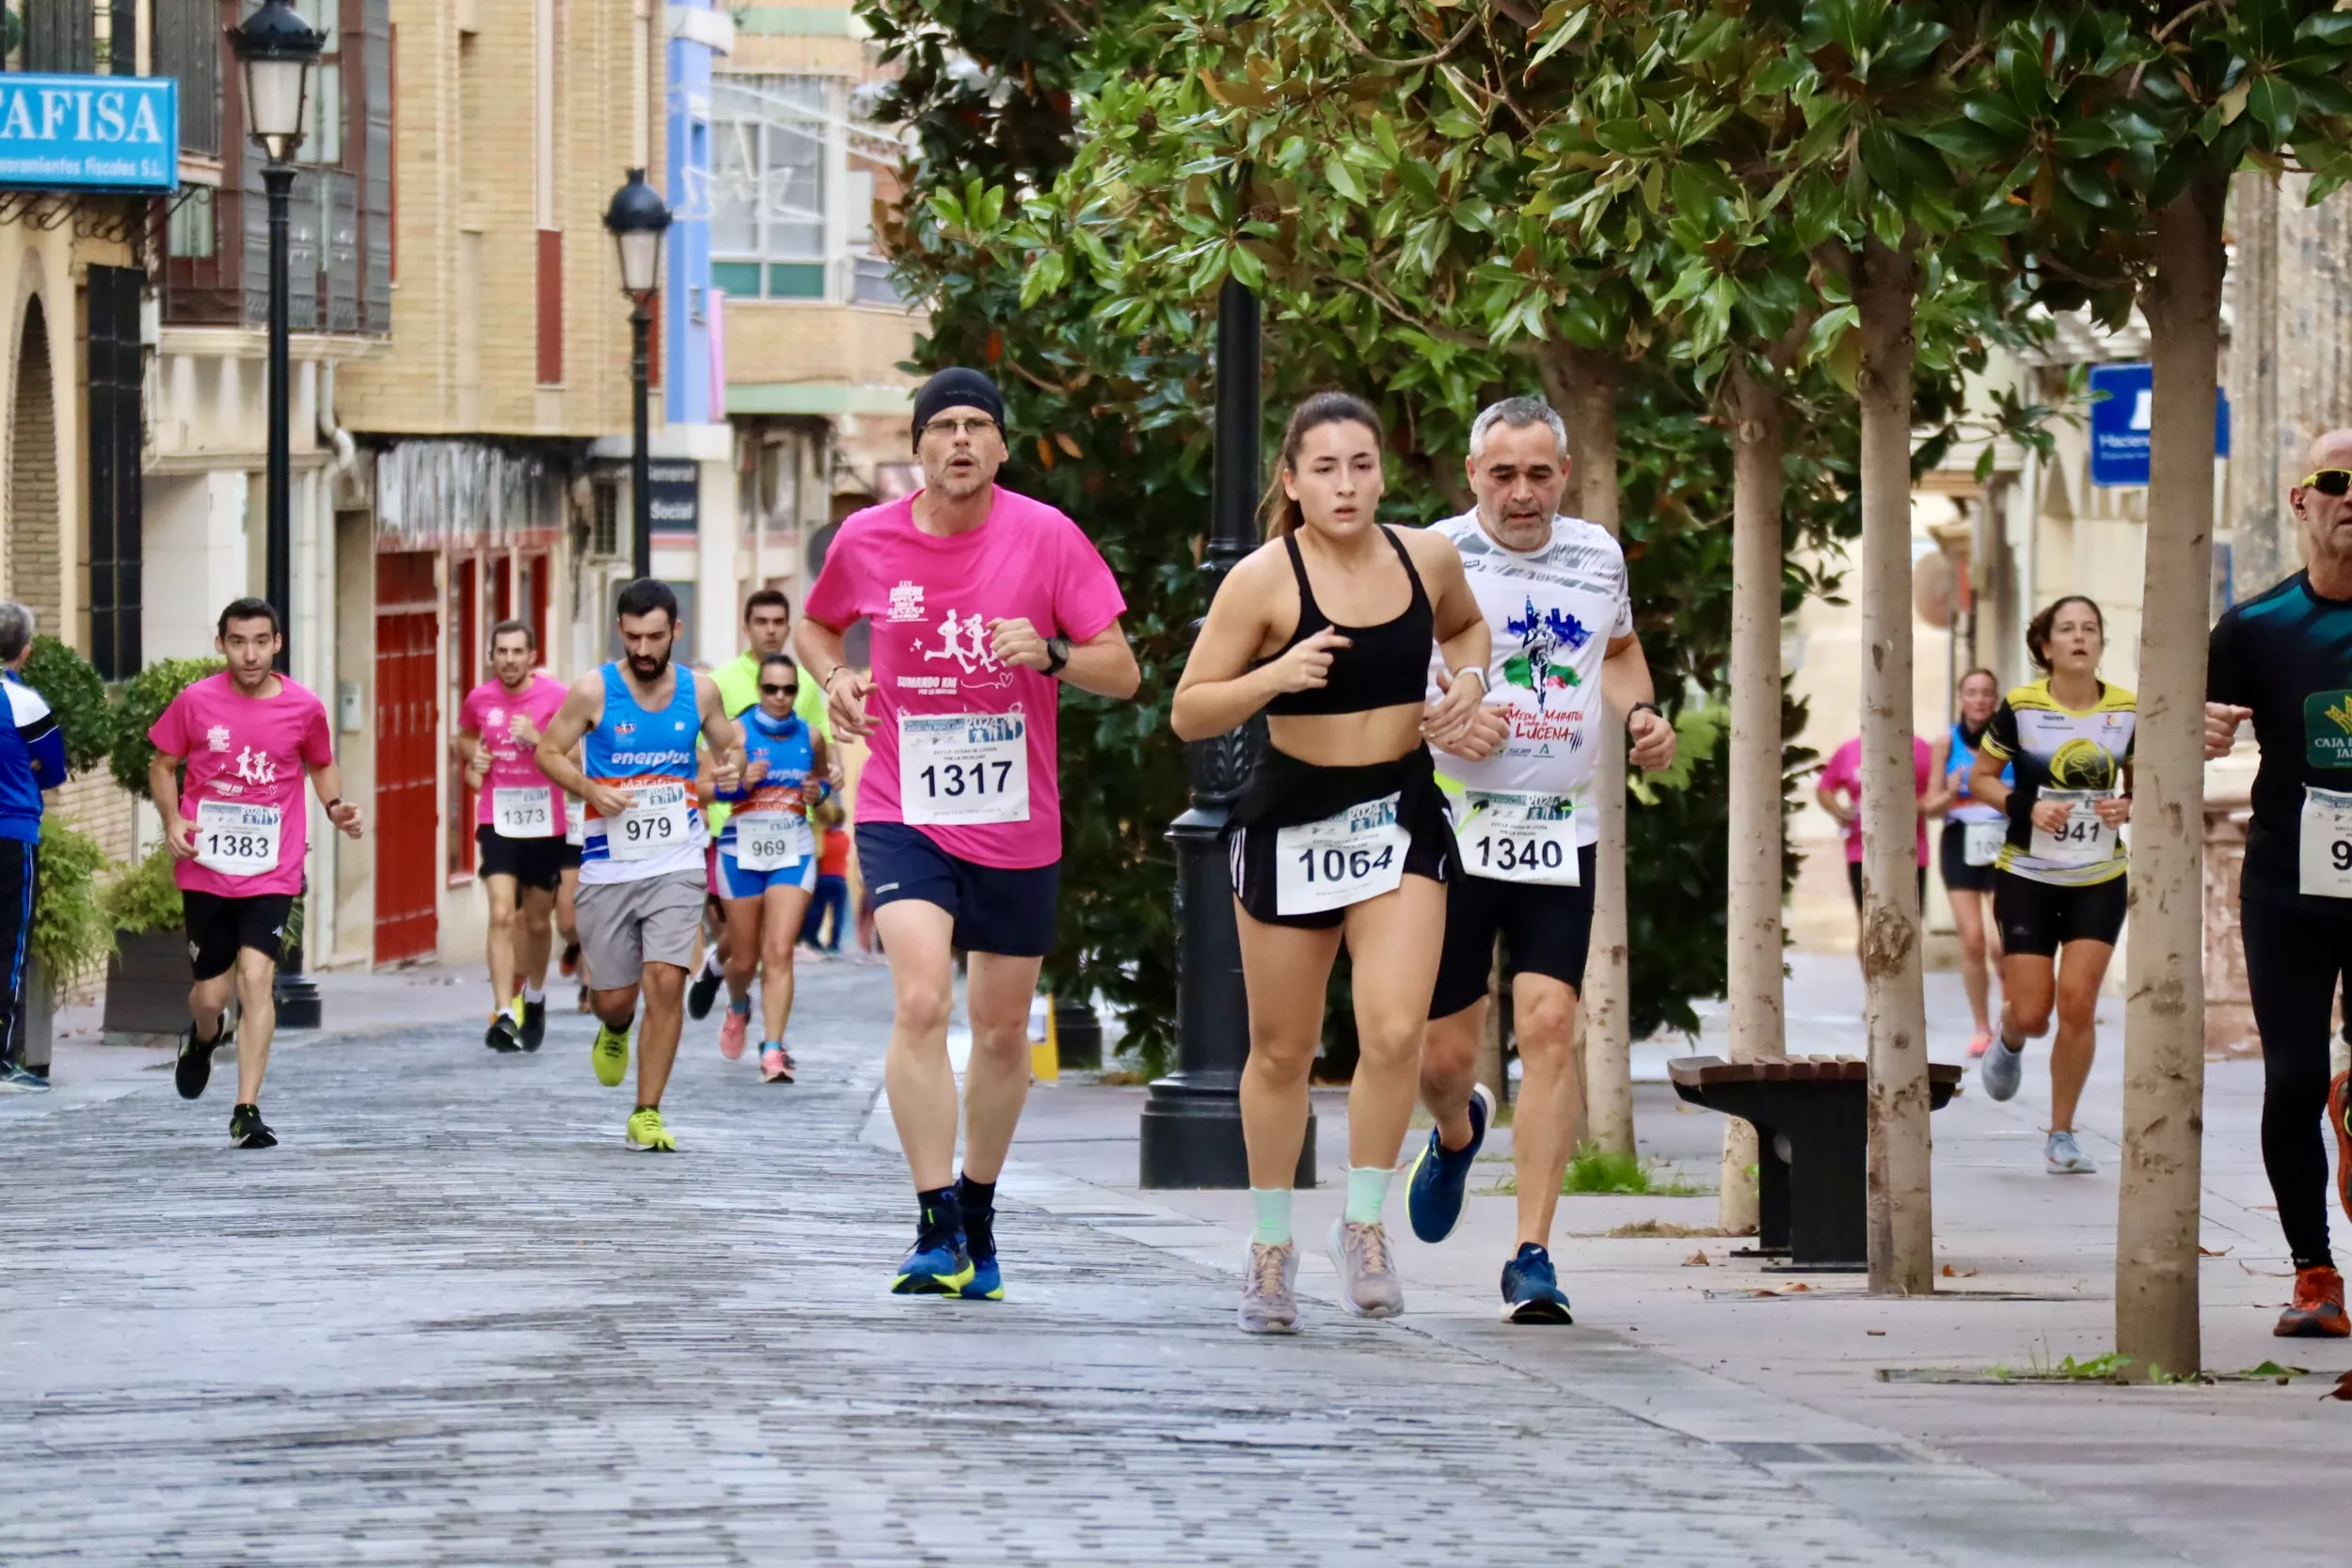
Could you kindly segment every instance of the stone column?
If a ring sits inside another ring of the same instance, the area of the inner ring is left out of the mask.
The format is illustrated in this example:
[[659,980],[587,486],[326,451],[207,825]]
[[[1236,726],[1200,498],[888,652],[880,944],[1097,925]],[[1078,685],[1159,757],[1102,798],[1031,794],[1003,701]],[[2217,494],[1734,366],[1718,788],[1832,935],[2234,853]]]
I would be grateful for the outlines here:
[[2242,760],[2237,754],[2208,765],[2204,794],[2203,928],[2202,968],[2205,994],[2205,1049],[2208,1058],[2259,1056],[2261,1040],[2253,1022],[2239,920],[2239,887],[2250,811],[2251,754]]
[[2309,175],[2286,174],[2276,187],[2259,172],[2237,176],[2232,189],[2233,252],[2228,296],[2232,326],[2223,372],[2233,416],[2226,496],[2235,599],[2247,600],[2301,567],[2301,547],[2285,492],[2300,476],[2303,451],[2318,433],[2352,422],[2352,192],[2341,192],[2315,207],[2308,206]]

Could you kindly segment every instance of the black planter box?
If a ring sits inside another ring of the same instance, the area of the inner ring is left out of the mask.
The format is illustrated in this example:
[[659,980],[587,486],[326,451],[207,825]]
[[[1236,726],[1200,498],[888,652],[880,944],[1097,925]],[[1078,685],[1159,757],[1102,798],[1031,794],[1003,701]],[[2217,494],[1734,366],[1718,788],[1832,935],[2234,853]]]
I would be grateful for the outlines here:
[[179,930],[141,933],[118,932],[118,951],[108,961],[102,1031],[109,1044],[160,1044],[153,1037],[176,1037],[189,1026],[187,995],[191,983],[187,941]]

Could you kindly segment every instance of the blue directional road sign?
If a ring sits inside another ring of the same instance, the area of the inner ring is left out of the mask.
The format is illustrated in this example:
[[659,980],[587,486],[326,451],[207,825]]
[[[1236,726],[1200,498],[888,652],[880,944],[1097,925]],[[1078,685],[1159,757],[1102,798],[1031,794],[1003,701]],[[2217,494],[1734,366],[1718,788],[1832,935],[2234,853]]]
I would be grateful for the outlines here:
[[[2090,370],[2090,475],[2093,484],[2108,486],[2146,486],[2150,482],[2150,440],[2153,390],[2152,365],[2144,362],[2098,365]],[[2230,412],[2226,394],[2217,397],[2214,455],[2226,458],[2230,452]]]

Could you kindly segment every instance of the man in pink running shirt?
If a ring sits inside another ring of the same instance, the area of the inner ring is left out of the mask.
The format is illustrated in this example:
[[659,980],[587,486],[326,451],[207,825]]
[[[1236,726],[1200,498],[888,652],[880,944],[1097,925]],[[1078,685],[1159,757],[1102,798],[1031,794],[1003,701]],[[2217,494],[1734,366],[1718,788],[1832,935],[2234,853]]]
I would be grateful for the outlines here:
[[[918,1199],[917,1239],[892,1281],[893,1291],[1002,1298],[993,1231],[993,1192],[1030,1081],[1026,1021],[1042,958],[1053,939],[1062,830],[1056,768],[1059,683],[1120,700],[1136,691],[1140,672],[1119,622],[1126,605],[1103,559],[1068,515],[993,483],[1007,453],[1003,395],[988,376],[963,368],[940,371],[916,392],[913,430],[926,484],[914,495],[855,514],[843,523],[806,601],[796,642],[805,673],[825,689],[833,735],[871,744],[856,800],[856,854],[893,974],[897,1005],[885,1068],[889,1102]],[[965,1148],[961,1179],[951,1183],[960,1112],[946,1045],[953,947],[970,955],[966,998],[973,1042],[963,1100]],[[871,676],[845,664],[844,632],[860,618],[872,621]]]
[[263,600],[248,597],[232,601],[218,617],[215,644],[228,668],[184,688],[151,728],[150,792],[158,809],[182,895],[192,961],[191,1026],[183,1038],[174,1077],[183,1099],[197,1100],[208,1083],[213,1051],[230,1037],[223,1018],[233,989],[240,1006],[238,1097],[230,1122],[231,1147],[265,1149],[278,1142],[257,1109],[275,1024],[274,978],[293,900],[303,892],[308,822],[300,787],[306,772],[334,826],[355,840],[361,832],[361,808],[344,800],[326,712],[318,695],[272,668],[283,641],[278,611]]
[[491,628],[491,676],[469,691],[461,705],[454,745],[469,786],[476,791],[477,870],[488,899],[487,965],[495,1001],[485,1045],[500,1052],[536,1051],[545,1039],[545,974],[552,944],[552,915],[564,871],[580,864],[580,847],[568,843],[565,799],[536,765],[536,747],[542,732],[562,705],[567,687],[534,669],[538,655],[535,633],[527,622],[509,619]]

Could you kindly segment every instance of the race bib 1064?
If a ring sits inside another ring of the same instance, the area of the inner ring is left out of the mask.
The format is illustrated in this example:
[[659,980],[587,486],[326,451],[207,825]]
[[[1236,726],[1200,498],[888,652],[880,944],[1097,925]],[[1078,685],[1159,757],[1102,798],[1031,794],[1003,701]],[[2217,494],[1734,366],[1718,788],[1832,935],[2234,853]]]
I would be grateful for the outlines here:
[[206,800],[199,802],[196,839],[198,863],[226,876],[242,878],[262,875],[278,867],[283,815],[278,807]]
[[1579,886],[1580,873],[1573,800],[1564,796],[1472,790],[1465,794],[1467,812],[1455,830],[1458,849],[1469,875],[1494,879],[1553,886]]
[[2006,822],[1967,822],[1963,824],[1963,863],[1973,867],[1988,866],[1994,863],[2006,841],[2007,826]]
[[1016,823],[1030,819],[1027,724],[1022,713],[898,716],[900,800],[902,820],[909,825]]
[[1277,830],[1277,913],[1285,916],[1316,913],[1362,902],[1395,889],[1401,884],[1410,836],[1398,819],[1399,794],[1350,807],[1321,821]]

